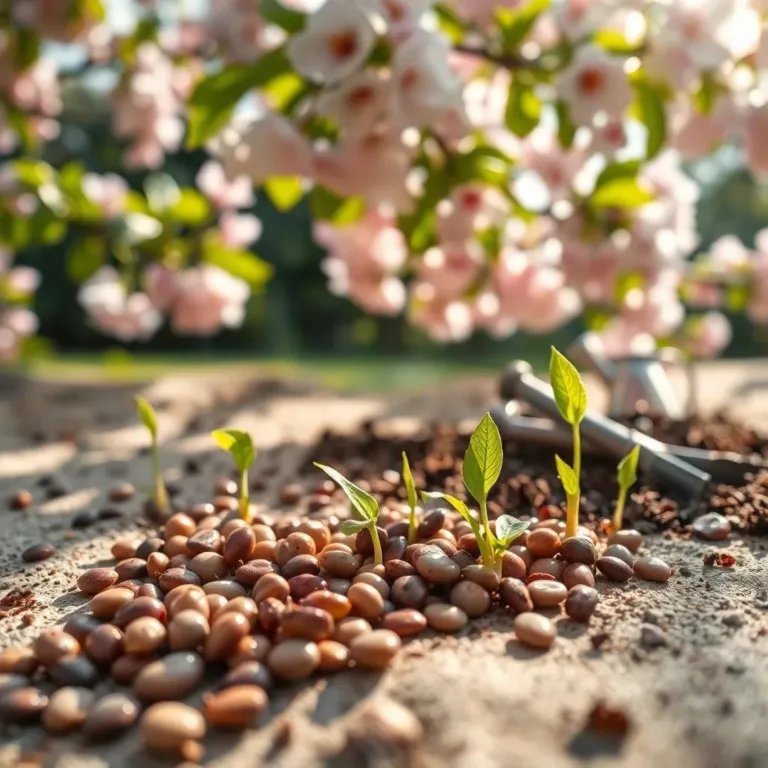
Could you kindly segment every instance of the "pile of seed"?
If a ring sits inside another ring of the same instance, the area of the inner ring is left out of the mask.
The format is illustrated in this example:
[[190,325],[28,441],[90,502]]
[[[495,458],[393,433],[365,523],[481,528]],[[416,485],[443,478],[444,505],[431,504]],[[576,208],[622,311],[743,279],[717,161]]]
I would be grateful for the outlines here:
[[[578,537],[565,539],[560,519],[534,520],[532,527],[505,553],[500,574],[478,563],[479,547],[468,523],[452,511],[436,509],[424,514],[418,527],[419,543],[407,544],[407,512],[401,507],[382,510],[378,532],[385,563],[373,564],[373,543],[367,530],[350,537],[343,534],[333,505],[317,503],[307,516],[276,520],[260,515],[248,523],[238,517],[235,497],[221,496],[172,515],[160,532],[141,541],[119,540],[111,548],[117,564],[84,571],[76,586],[91,598],[89,613],[73,616],[62,628],[45,631],[30,647],[14,646],[0,653],[0,719],[11,724],[39,720],[53,733],[79,730],[91,742],[117,737],[141,718],[141,733],[145,746],[197,761],[207,727],[248,727],[266,709],[272,684],[353,668],[383,670],[397,654],[403,641],[430,628],[442,632],[459,632],[474,618],[496,609],[515,614],[514,630],[518,641],[535,648],[548,649],[556,638],[555,624],[535,609],[561,607],[575,621],[588,621],[598,602],[596,572],[617,583],[634,577],[666,582],[672,571],[659,559],[633,556],[643,538],[632,530],[615,533],[599,556],[594,533],[582,528]],[[180,702],[199,686],[207,669],[220,669],[219,689],[204,696],[202,712]],[[121,687],[97,699],[92,689],[106,678]],[[313,494],[330,497],[334,489],[325,482]]]

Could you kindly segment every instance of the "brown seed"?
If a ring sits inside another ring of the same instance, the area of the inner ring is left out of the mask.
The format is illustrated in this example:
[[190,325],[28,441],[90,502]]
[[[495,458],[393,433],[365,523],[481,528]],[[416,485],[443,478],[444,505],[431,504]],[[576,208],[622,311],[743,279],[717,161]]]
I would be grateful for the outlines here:
[[26,490],[19,490],[9,499],[9,508],[16,511],[21,511],[27,509],[33,502],[32,494]]
[[203,709],[207,722],[212,725],[228,727],[244,728],[252,725],[253,721],[265,711],[268,701],[265,691],[260,687],[253,685],[236,685],[225,689],[219,692],[205,695],[203,701]]
[[18,674],[0,674],[0,696],[8,692],[22,688],[27,687],[30,681],[26,676]]
[[233,496],[237,495],[238,490],[238,486],[236,482],[228,478],[219,478],[214,485],[214,495],[229,495]]
[[501,578],[514,578],[524,580],[527,573],[527,566],[525,561],[518,555],[510,551],[505,551],[502,558],[502,567]]
[[405,576],[397,579],[393,584],[391,588],[390,595],[393,603],[399,607],[420,609],[425,605],[428,594],[428,590],[426,582],[419,576]]
[[110,492],[109,499],[114,502],[124,502],[132,499],[135,494],[135,487],[130,483],[124,482],[115,486]]
[[167,701],[150,706],[141,718],[141,735],[144,746],[155,750],[177,754],[188,760],[196,760],[203,754],[199,744],[206,734],[206,724],[203,715],[195,709],[182,703]]
[[80,726],[84,721],[88,711],[94,700],[94,693],[86,688],[65,687],[53,692],[42,716],[42,723],[49,732],[60,733],[72,730]]
[[154,653],[165,641],[167,632],[165,626],[159,621],[151,616],[143,616],[130,623],[126,628],[123,640],[123,648],[126,653],[136,655],[146,655]]
[[390,595],[390,587],[386,580],[380,575],[372,571],[361,571],[353,578],[353,583],[360,583],[367,584],[377,590],[384,600],[388,599]]
[[61,630],[57,629],[52,629],[44,632],[36,639],[33,645],[34,652],[38,660],[45,666],[50,666],[54,664],[63,657],[71,655],[76,655],[80,653],[81,649],[80,645],[75,638]]
[[240,584],[233,580],[224,579],[210,582],[203,585],[203,589],[207,595],[220,595],[229,600],[245,596],[246,592],[245,588]]
[[237,512],[239,504],[238,500],[234,497],[226,495],[222,495],[213,497],[212,502],[214,509],[218,512]]
[[538,608],[545,608],[557,606],[565,600],[568,592],[564,584],[556,581],[548,581],[538,580],[526,585],[534,606]]
[[461,581],[453,586],[450,593],[450,602],[460,608],[470,617],[477,617],[487,612],[490,606],[490,597],[487,591],[477,584],[470,581]]
[[615,557],[625,562],[631,567],[633,566],[635,558],[631,551],[624,546],[619,544],[615,544],[607,547],[603,553],[603,557]]
[[368,584],[362,583],[353,583],[349,589],[347,596],[352,606],[352,612],[357,615],[367,619],[371,619],[379,617],[383,613],[384,605],[384,599],[378,590]]
[[274,531],[269,526],[261,524],[256,524],[251,527],[257,543],[267,541],[276,542],[276,537]]
[[151,537],[146,539],[135,547],[135,552],[127,557],[137,557],[146,560],[151,552],[158,552],[163,550],[165,542],[160,537]]
[[427,621],[425,617],[421,612],[414,609],[401,609],[386,613],[382,620],[382,628],[391,630],[401,637],[409,637],[417,634],[427,628]]
[[608,545],[619,544],[624,546],[633,553],[637,551],[642,544],[643,538],[638,531],[630,529],[625,529],[612,533],[608,538]]
[[349,666],[350,655],[349,650],[345,645],[333,640],[324,640],[317,644],[320,655],[320,663],[318,669],[322,672],[333,672],[345,669]]
[[272,675],[266,665],[256,661],[247,661],[240,663],[231,669],[222,679],[218,687],[221,690],[235,686],[258,686],[266,690],[272,687],[273,683]]
[[591,567],[581,563],[571,563],[564,569],[562,578],[566,588],[570,590],[575,586],[580,584],[590,587],[595,586],[595,575]]
[[534,574],[538,573],[551,575],[556,580],[561,580],[565,565],[563,560],[552,558],[542,558],[534,561],[530,569],[529,574]]
[[534,559],[545,558],[552,558],[559,550],[561,546],[560,538],[556,532],[548,528],[539,528],[530,532],[527,539],[526,546]]
[[115,586],[115,588],[125,589],[129,589],[133,593],[134,597],[138,596],[138,592],[143,585],[143,581],[133,579],[135,580],[129,580],[118,582]]
[[259,619],[259,623],[262,630],[267,634],[271,634],[277,631],[282,615],[286,609],[286,605],[275,598],[268,598],[258,603]]
[[290,595],[290,587],[287,580],[277,574],[266,574],[259,579],[252,591],[252,597],[257,604],[268,598],[275,598],[284,602]]
[[60,686],[92,687],[98,682],[99,676],[97,668],[89,659],[82,655],[69,655],[61,658],[48,668],[48,673],[53,682]]
[[315,545],[314,541],[309,535],[297,532],[289,533],[287,538],[279,540],[275,549],[275,554],[278,564],[282,567],[290,560],[299,555],[315,555]]
[[165,543],[162,551],[172,560],[181,556],[191,557],[193,554],[188,545],[188,537],[179,535],[170,538]]
[[454,632],[464,628],[468,622],[468,617],[464,611],[457,606],[452,605],[445,603],[434,603],[426,606],[423,610],[424,616],[429,626],[434,629],[443,632]]
[[[364,528],[355,535],[354,542],[354,548],[356,552],[364,558],[372,557],[375,552],[371,535],[368,529]],[[388,542],[388,534],[385,529],[377,526],[376,530],[382,551],[382,553]]]
[[157,584],[151,583],[145,583],[140,588],[137,594],[137,597],[150,597],[162,601],[164,597],[164,593]]
[[590,619],[599,601],[599,594],[595,588],[582,585],[578,585],[569,590],[565,603],[565,611],[569,617],[576,621],[587,623]]
[[331,577],[326,580],[327,589],[335,593],[346,597],[347,594],[352,582],[346,579]]
[[288,583],[291,597],[294,601],[299,601],[315,591],[328,589],[328,583],[325,579],[318,575],[306,574],[300,574],[291,578]]
[[91,632],[101,625],[101,622],[92,615],[80,613],[70,617],[64,625],[63,631],[73,636],[84,647],[86,639]]
[[118,581],[122,581],[132,579],[144,579],[147,575],[147,564],[145,559],[134,557],[118,562],[114,569],[117,573]]
[[527,586],[520,579],[510,578],[504,578],[501,582],[499,591],[499,595],[502,603],[510,607],[514,612],[518,613],[529,612],[533,610],[533,602]]
[[118,574],[114,569],[104,567],[91,569],[83,573],[77,580],[77,586],[79,590],[89,595],[94,595],[114,585],[118,579]]
[[309,606],[300,606],[283,613],[280,620],[280,628],[286,636],[302,638],[318,642],[328,638],[333,634],[335,626],[333,618],[330,613],[322,609]]
[[11,646],[0,652],[0,673],[26,675],[32,675],[38,667],[40,663],[31,647],[23,646]]
[[164,527],[163,531],[163,535],[166,542],[174,537],[179,536],[186,538],[192,537],[196,530],[196,523],[189,515],[182,513],[176,513],[169,518]]
[[136,677],[133,685],[135,693],[142,699],[150,701],[181,699],[191,692],[201,681],[205,667],[203,660],[198,654],[187,652],[175,652],[149,664],[140,671]]
[[273,647],[268,656],[267,661],[269,667],[273,674],[280,678],[290,680],[298,680],[310,676],[318,667],[320,663],[320,652],[316,643],[301,639],[290,639]]
[[523,644],[536,649],[549,649],[555,640],[556,632],[554,624],[543,615],[531,612],[517,614],[514,623],[514,629],[517,639]]
[[248,662],[264,662],[272,646],[269,639],[264,635],[259,634],[246,636],[239,641],[233,653],[227,660],[228,665],[233,668]]
[[32,687],[23,687],[7,692],[0,697],[0,719],[5,723],[25,723],[32,722],[38,719],[48,703],[48,697],[36,688]]
[[334,640],[348,646],[354,638],[363,633],[370,632],[372,628],[369,622],[364,619],[356,617],[347,617],[337,622],[335,631],[333,637]]
[[84,648],[87,655],[94,663],[100,666],[111,666],[122,653],[123,632],[112,624],[104,624],[93,630],[86,638]]
[[672,573],[670,566],[662,560],[655,557],[648,556],[642,557],[635,561],[634,566],[634,570],[635,574],[644,579],[659,582],[664,582],[668,581]]
[[420,556],[415,560],[414,565],[421,576],[427,581],[431,583],[444,584],[452,584],[458,581],[461,577],[461,571],[458,565],[449,557],[441,551],[437,554],[428,553]]
[[127,655],[123,655],[116,659],[110,668],[109,673],[113,680],[119,683],[126,685],[131,684],[137,675],[147,666],[157,660],[154,656],[143,657]]
[[214,552],[204,552],[196,555],[190,561],[187,567],[198,576],[203,584],[222,579],[226,576],[228,569],[223,557],[219,554]]
[[596,564],[599,571],[607,578],[613,581],[622,582],[627,581],[633,574],[633,569],[626,562],[614,557],[603,557],[598,559]]
[[498,588],[501,578],[497,573],[487,566],[476,564],[469,566],[461,571],[462,575],[465,580],[473,582],[479,585],[488,592],[493,592]]
[[233,653],[241,639],[250,633],[250,621],[240,613],[233,612],[220,615],[212,624],[210,632],[206,640],[204,654],[207,661],[219,661],[224,660]]
[[157,578],[169,567],[170,562],[170,558],[162,552],[154,552],[149,554],[147,561],[147,572],[150,577]]
[[588,565],[592,565],[596,562],[597,556],[594,546],[591,541],[583,537],[575,536],[564,539],[559,552],[560,556],[568,563],[582,563]]
[[296,576],[305,574],[316,575],[321,571],[316,556],[306,554],[294,557],[285,564],[281,569],[281,573],[285,579],[289,580]]
[[139,715],[141,709],[135,699],[123,693],[110,693],[95,702],[88,711],[82,729],[83,733],[89,741],[98,742],[116,738],[132,727]]
[[403,560],[397,559],[392,559],[385,562],[385,571],[386,575],[389,579],[394,580],[404,576],[415,575],[417,572],[414,566]]
[[168,592],[165,597],[165,603],[169,617],[173,617],[183,610],[195,610],[203,614],[206,618],[210,618],[209,604],[205,593],[200,586],[190,585],[182,585]]
[[223,547],[221,534],[216,530],[211,529],[207,530],[199,530],[188,538],[187,543],[187,547],[194,555],[206,552],[211,552],[220,553]]
[[168,592],[179,586],[186,585],[195,585],[199,586],[201,583],[199,576],[187,568],[183,567],[171,567],[159,576],[158,581],[160,586],[164,591]]
[[299,531],[308,535],[312,538],[315,544],[315,553],[321,552],[324,547],[331,542],[331,535],[327,526],[321,520],[302,519],[299,525]]
[[256,538],[253,530],[249,527],[236,528],[226,539],[223,548],[223,555],[225,562],[229,565],[235,565],[247,561],[250,557],[256,545]]
[[174,651],[196,650],[204,645],[210,631],[208,620],[203,614],[195,610],[188,609],[181,611],[172,618],[168,625],[168,641],[170,649]]
[[394,632],[387,629],[380,629],[360,634],[351,641],[349,647],[352,660],[359,666],[370,669],[381,669],[386,667],[402,646],[401,638]]
[[119,560],[123,560],[134,556],[136,551],[136,542],[130,539],[120,539],[114,543],[111,548],[111,552],[114,557]]
[[418,525],[417,530],[417,534],[420,539],[428,540],[434,537],[443,526],[445,522],[445,511],[438,509],[430,511],[426,514]]
[[275,563],[271,561],[263,559],[249,561],[238,567],[234,579],[247,588],[251,588],[266,574],[279,572],[279,566]]
[[525,545],[519,544],[511,546],[508,551],[521,559],[524,563],[526,567],[526,571],[530,568],[535,558]]
[[136,597],[134,600],[124,604],[119,608],[112,619],[112,623],[123,629],[136,620],[142,617],[152,617],[164,624],[167,619],[167,610],[165,605],[162,601],[149,597]]
[[227,613],[234,612],[239,613],[247,618],[251,631],[257,623],[258,616],[258,612],[256,604],[251,598],[241,596],[229,600],[215,615],[214,623]]
[[301,606],[307,606],[321,609],[328,612],[332,616],[334,620],[342,619],[350,613],[352,607],[348,598],[342,595],[337,594],[327,590],[320,590],[310,594],[301,601]]
[[321,567],[331,575],[343,578],[352,578],[358,571],[361,564],[361,560],[359,556],[354,555],[350,552],[338,550],[331,550],[327,547],[319,554],[318,561]]
[[57,551],[53,545],[46,543],[39,543],[29,547],[22,552],[21,557],[25,562],[38,562],[49,558]]
[[457,544],[460,551],[465,551],[469,553],[474,557],[477,557],[480,553],[480,547],[474,534],[470,533],[465,533],[459,537]]
[[283,487],[281,491],[281,503],[284,505],[295,505],[300,501],[304,494],[304,490],[302,486],[293,482]]

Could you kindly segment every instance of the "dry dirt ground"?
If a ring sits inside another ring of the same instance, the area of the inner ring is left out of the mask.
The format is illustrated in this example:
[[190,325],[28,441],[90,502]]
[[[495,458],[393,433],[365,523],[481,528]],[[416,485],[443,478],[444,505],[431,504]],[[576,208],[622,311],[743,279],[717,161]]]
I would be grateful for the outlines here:
[[[510,621],[501,615],[483,619],[455,637],[425,635],[410,643],[385,675],[350,672],[277,691],[262,726],[241,734],[214,733],[206,741],[205,765],[344,766],[503,766],[547,768],[582,765],[694,768],[768,767],[768,541],[733,537],[719,546],[737,556],[734,569],[715,569],[702,563],[712,544],[647,539],[647,549],[668,561],[677,571],[666,586],[632,581],[624,585],[600,585],[604,597],[589,628],[561,619],[555,648],[545,654],[524,649],[513,638]],[[447,384],[443,391],[392,396],[335,394],[298,383],[253,382],[220,375],[207,379],[166,379],[143,385],[62,385],[38,383],[0,397],[0,597],[13,587],[32,589],[37,603],[29,612],[34,623],[25,627],[20,615],[0,619],[0,648],[26,639],[84,609],[85,599],[73,589],[78,573],[105,560],[116,537],[138,531],[139,499],[124,504],[125,517],[74,531],[70,524],[76,513],[105,506],[108,489],[124,479],[146,487],[149,467],[143,431],[136,426],[132,397],[139,392],[159,407],[165,466],[190,502],[209,498],[214,479],[229,471],[228,458],[214,448],[207,431],[227,424],[250,430],[261,450],[254,472],[268,482],[258,501],[275,510],[278,490],[306,460],[307,449],[328,424],[343,429],[371,417],[391,419],[395,429],[407,429],[421,418],[476,419],[495,395],[494,381],[478,379]],[[142,752],[135,732],[115,743],[94,749],[74,737],[53,739],[37,728],[5,729],[0,736],[0,766],[159,766],[173,763]],[[704,406],[726,402],[737,413],[768,429],[767,365],[722,364],[702,371]],[[423,738],[409,750],[378,741],[348,742],[349,723],[378,697],[389,697],[411,709],[423,726]],[[629,726],[623,737],[590,728],[588,715],[598,703],[626,714]],[[39,540],[56,544],[58,554],[43,563],[24,564],[19,552]],[[32,491],[36,502],[25,512],[10,511],[3,501],[21,486]],[[63,496],[48,500],[39,480],[52,474],[62,485]],[[199,474],[181,473],[184,461],[193,456],[201,460]]]

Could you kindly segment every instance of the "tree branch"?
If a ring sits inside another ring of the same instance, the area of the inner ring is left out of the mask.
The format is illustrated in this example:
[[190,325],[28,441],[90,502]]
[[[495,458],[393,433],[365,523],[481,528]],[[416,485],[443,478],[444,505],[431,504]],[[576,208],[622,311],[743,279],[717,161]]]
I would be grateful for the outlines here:
[[454,50],[461,53],[483,59],[496,65],[510,70],[519,69],[540,70],[544,69],[539,62],[514,54],[494,54],[485,49],[461,44],[455,44]]

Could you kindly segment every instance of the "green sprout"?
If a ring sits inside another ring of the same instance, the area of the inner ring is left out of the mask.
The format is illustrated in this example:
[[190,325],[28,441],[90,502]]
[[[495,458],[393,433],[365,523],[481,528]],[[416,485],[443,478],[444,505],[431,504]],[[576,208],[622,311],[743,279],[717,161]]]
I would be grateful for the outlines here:
[[341,532],[348,536],[354,535],[366,528],[371,536],[374,552],[374,565],[383,565],[383,555],[377,529],[377,523],[379,512],[379,505],[374,497],[345,478],[339,472],[332,468],[315,462],[314,465],[325,472],[330,478],[334,480],[345,493],[351,502],[352,519],[345,520],[341,525]]
[[246,432],[238,430],[214,430],[211,435],[215,442],[224,450],[230,453],[240,474],[240,491],[239,510],[241,518],[250,523],[251,518],[250,507],[248,472],[256,456],[256,452],[251,436]]
[[622,527],[622,518],[628,492],[632,485],[636,482],[637,478],[636,472],[640,453],[640,446],[636,445],[620,462],[617,468],[618,472],[619,492],[613,517],[612,526],[614,531],[619,531]]
[[402,472],[403,480],[407,491],[407,495],[410,512],[409,518],[408,539],[408,543],[412,544],[417,542],[418,536],[417,531],[418,523],[416,515],[416,509],[418,500],[417,493],[406,452],[402,451],[402,458],[403,467]]
[[496,535],[491,531],[487,507],[488,493],[500,476],[503,454],[501,438],[497,427],[490,414],[486,413],[471,436],[469,446],[465,454],[462,471],[465,486],[480,508],[480,522],[478,522],[465,503],[453,496],[438,492],[422,492],[422,499],[441,499],[447,501],[468,522],[477,541],[483,564],[501,574],[504,551],[530,526],[529,522],[520,520],[508,515],[503,515],[496,519]]
[[139,419],[149,432],[151,441],[151,452],[154,486],[154,504],[158,513],[163,514],[168,510],[169,506],[167,491],[160,470],[159,451],[157,438],[158,434],[158,426],[156,413],[150,404],[146,399],[137,396],[135,400]]
[[574,459],[572,468],[558,456],[555,457],[558,474],[565,490],[567,503],[566,522],[566,537],[576,536],[578,528],[580,501],[581,445],[579,426],[585,415],[587,407],[587,393],[576,367],[556,349],[552,346],[550,361],[550,377],[556,403],[562,418],[572,426]]

